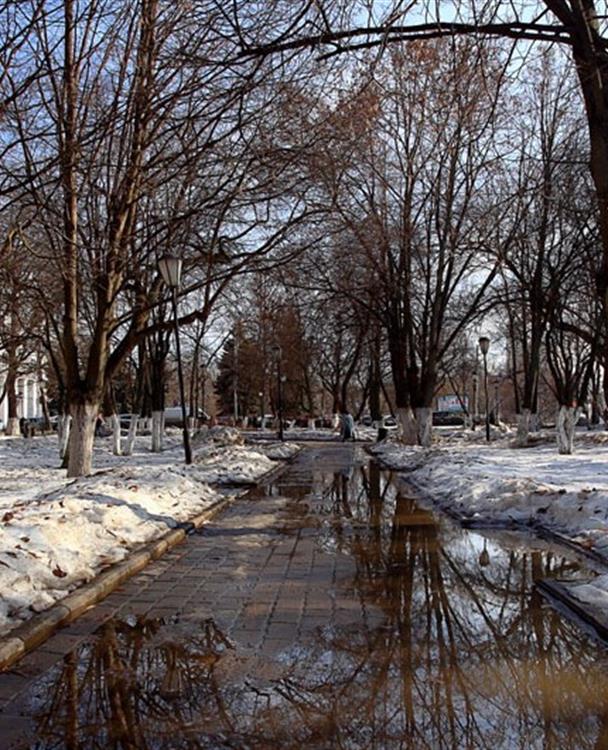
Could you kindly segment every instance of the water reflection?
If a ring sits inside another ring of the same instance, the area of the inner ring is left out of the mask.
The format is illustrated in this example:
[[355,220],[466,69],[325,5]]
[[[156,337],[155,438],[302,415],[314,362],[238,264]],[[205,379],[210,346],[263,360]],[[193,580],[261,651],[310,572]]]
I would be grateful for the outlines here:
[[[304,497],[298,481],[284,512],[284,533],[290,537],[305,525],[317,529],[318,554],[347,557],[350,574],[328,582],[337,607],[351,614],[345,621],[328,618],[275,655],[245,650],[213,621],[135,619],[107,623],[92,644],[72,654],[42,682],[28,709],[36,715],[38,748],[113,748],[124,750],[144,748],[491,748],[608,748],[608,662],[604,649],[548,606],[533,584],[546,576],[579,576],[578,565],[562,555],[510,534],[489,538],[437,521],[412,498],[398,492],[375,464],[324,473]],[[287,479],[280,491],[290,494]]]

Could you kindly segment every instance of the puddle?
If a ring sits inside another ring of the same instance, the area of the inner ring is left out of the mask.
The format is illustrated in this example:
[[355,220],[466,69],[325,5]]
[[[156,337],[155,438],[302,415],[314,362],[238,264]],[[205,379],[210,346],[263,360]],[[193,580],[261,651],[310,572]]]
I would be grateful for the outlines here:
[[[193,610],[171,618],[125,616],[105,624],[90,643],[67,656],[35,684],[19,707],[31,720],[37,740],[25,746],[45,750],[64,748],[168,749],[189,748],[419,748],[423,749],[608,748],[608,654],[601,644],[549,605],[535,587],[535,581],[549,577],[572,580],[594,575],[569,553],[518,533],[502,532],[486,535],[463,529],[419,506],[413,498],[397,494],[389,476],[362,458],[353,462],[351,449],[335,446],[303,454],[279,481],[249,498],[257,504],[288,497],[279,510],[279,526],[255,544],[273,544],[276,555],[291,544],[288,578],[279,583],[269,575],[265,585],[290,587],[291,597],[276,600],[267,616],[265,633],[278,622],[273,648],[247,642],[219,616],[202,617]],[[223,532],[221,527],[210,532],[208,544]],[[291,602],[296,617],[285,617]],[[226,545],[235,536],[226,530]]]

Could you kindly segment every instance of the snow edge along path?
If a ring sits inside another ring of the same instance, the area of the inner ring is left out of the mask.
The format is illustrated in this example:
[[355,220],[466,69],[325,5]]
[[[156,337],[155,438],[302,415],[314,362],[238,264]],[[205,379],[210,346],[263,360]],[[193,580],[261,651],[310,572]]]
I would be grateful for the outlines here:
[[91,580],[81,584],[41,612],[35,614],[0,637],[0,672],[4,672],[22,657],[43,643],[61,627],[75,620],[88,609],[101,601],[120,585],[147,566],[152,561],[156,560],[215,517],[230,504],[248,494],[254,486],[268,483],[281,473],[288,464],[292,463],[302,450],[300,445],[298,449],[244,486],[242,491],[225,497],[217,493],[218,499],[194,517],[132,551],[122,560],[113,564],[98,572]]
[[[554,481],[549,482],[541,467],[546,455],[531,449],[515,449],[503,446],[476,451],[451,446],[426,449],[389,443],[370,446],[367,451],[386,468],[397,473],[401,482],[407,483],[445,512],[467,526],[480,528],[505,527],[542,530],[575,544],[585,553],[592,552],[596,558],[608,563],[608,451],[598,461],[597,454],[579,452],[574,456],[560,457],[573,463],[586,464],[592,472],[602,471],[605,476],[594,476],[595,483],[603,481],[605,486],[590,486],[587,480],[578,481],[572,478],[573,467],[569,465],[560,477],[560,466],[550,468],[554,473]],[[511,458],[526,455],[526,461],[512,466]],[[590,464],[592,457],[597,463]]]
[[[415,490],[419,496],[466,527],[479,529],[512,528],[534,534],[560,544],[604,567],[608,566],[608,454],[594,450],[594,445],[580,451],[574,456],[558,457],[551,454],[547,463],[545,450],[519,449],[504,445],[473,451],[452,445],[427,449],[387,443],[368,447],[367,451],[387,470],[395,472],[397,481]],[[562,587],[547,585],[543,592],[566,603],[579,617],[584,610],[584,619],[594,627],[602,638],[608,631],[608,573],[584,582],[574,582]],[[564,601],[567,589],[569,602]]]

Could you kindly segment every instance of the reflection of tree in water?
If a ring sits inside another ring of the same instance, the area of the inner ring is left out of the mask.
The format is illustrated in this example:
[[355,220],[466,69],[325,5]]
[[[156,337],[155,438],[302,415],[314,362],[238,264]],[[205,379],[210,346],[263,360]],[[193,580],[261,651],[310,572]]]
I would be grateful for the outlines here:
[[603,652],[566,620],[561,620],[532,587],[535,579],[567,571],[569,563],[553,554],[479,542],[480,536],[447,529],[440,532],[432,517],[407,496],[398,496],[374,465],[354,476],[336,475],[320,494],[317,509],[324,523],[323,547],[349,554],[356,568],[355,578],[336,591],[338,599],[360,601],[365,617],[355,616],[352,625],[321,628],[298,648],[282,654],[278,662],[244,654],[232,647],[211,620],[179,639],[177,626],[142,619],[132,623],[109,623],[89,650],[67,658],[39,713],[41,748],[108,748],[117,750],[199,748],[556,748],[605,748],[606,701]]
[[[491,555],[486,548],[474,548],[478,535],[446,531],[446,540],[440,539],[438,527],[429,513],[417,507],[414,499],[390,492],[377,467],[372,465],[351,490],[356,506],[360,507],[360,485],[368,494],[369,525],[344,529],[352,515],[344,511],[338,523],[337,546],[353,555],[357,568],[354,592],[383,609],[388,621],[373,644],[364,645],[373,654],[385,654],[387,675],[399,670],[402,730],[419,747],[593,747],[608,705],[608,688],[600,667],[595,663],[599,650],[571,624],[546,606],[532,583],[545,576],[568,574],[572,565],[550,553],[508,550],[494,544]],[[392,524],[380,523],[388,505],[393,509]],[[379,681],[383,688],[392,680]],[[341,492],[341,506],[347,501]],[[369,695],[371,703],[380,697]],[[606,661],[602,649],[598,657]]]

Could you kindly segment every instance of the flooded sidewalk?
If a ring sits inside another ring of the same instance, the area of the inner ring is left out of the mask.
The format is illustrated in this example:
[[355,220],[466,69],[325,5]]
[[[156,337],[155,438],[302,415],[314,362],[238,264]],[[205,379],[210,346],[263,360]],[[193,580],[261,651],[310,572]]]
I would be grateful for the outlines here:
[[272,485],[257,488],[197,533],[0,677],[0,744],[1,748],[155,750],[214,748],[360,748],[391,749],[608,748],[608,652],[583,629],[551,607],[533,584],[545,578],[574,579],[591,575],[570,553],[516,533],[484,535],[463,529],[419,506],[414,498],[398,492],[390,477],[359,449],[339,443],[307,448]]

